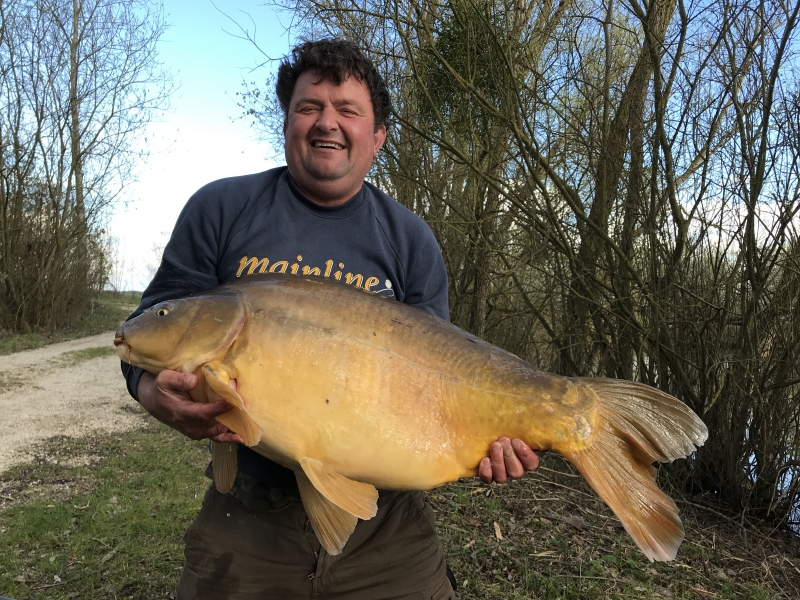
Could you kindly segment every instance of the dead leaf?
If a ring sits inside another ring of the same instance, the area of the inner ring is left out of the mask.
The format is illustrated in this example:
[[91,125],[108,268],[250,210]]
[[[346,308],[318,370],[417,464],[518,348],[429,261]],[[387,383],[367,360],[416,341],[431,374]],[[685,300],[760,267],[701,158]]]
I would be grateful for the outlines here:
[[567,524],[581,531],[585,529],[587,525],[585,520],[582,517],[573,515],[568,517],[564,518],[562,522]]
[[112,558],[116,553],[116,549],[113,549],[103,556],[100,562],[102,564],[106,562]]
[[496,521],[493,525],[494,525],[495,535],[498,541],[502,541],[503,540],[503,536],[499,525]]

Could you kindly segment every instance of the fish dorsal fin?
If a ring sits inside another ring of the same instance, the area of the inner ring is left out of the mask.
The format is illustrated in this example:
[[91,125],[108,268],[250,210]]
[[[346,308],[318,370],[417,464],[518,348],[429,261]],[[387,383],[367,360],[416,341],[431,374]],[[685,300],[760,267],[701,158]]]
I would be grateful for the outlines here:
[[313,529],[320,543],[330,555],[338,555],[354,530],[358,520],[356,516],[340,508],[328,500],[318,491],[305,474],[301,473],[295,473],[302,502]]
[[212,464],[215,486],[220,493],[228,493],[232,487],[238,470],[238,461],[236,444],[222,443],[211,441]]
[[[262,430],[249,415],[244,401],[241,396],[222,379],[223,375],[209,365],[205,365],[202,369],[206,381],[212,390],[234,407],[231,411],[218,416],[216,420],[223,424],[236,433],[241,436],[247,446],[255,446],[261,440]],[[229,380],[226,373],[224,377]]]
[[364,520],[371,519],[377,512],[377,505],[378,493],[374,486],[352,480],[326,467],[321,460],[305,457],[301,457],[299,462],[305,474],[316,489],[331,502],[340,508]]

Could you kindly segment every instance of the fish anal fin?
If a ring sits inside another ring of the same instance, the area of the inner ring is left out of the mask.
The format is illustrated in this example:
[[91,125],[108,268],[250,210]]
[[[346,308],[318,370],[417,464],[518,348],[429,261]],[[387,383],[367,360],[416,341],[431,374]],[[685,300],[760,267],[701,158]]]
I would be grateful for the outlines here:
[[356,526],[358,518],[354,515],[340,508],[331,502],[319,492],[304,473],[295,472],[301,498],[304,508],[314,531],[320,543],[331,556],[339,555]]
[[232,487],[238,470],[238,461],[236,444],[222,443],[211,441],[212,464],[215,486],[220,493],[228,493]]
[[301,457],[299,462],[305,474],[316,489],[331,502],[348,513],[365,520],[371,519],[377,512],[377,505],[378,493],[374,486],[352,480],[325,466],[323,462],[317,459],[306,457]]
[[206,382],[212,390],[234,408],[230,411],[218,416],[216,420],[225,425],[230,429],[241,436],[245,444],[252,447],[258,444],[263,433],[261,428],[248,414],[244,400],[229,384],[223,381],[220,374],[211,366],[207,365],[202,369]]

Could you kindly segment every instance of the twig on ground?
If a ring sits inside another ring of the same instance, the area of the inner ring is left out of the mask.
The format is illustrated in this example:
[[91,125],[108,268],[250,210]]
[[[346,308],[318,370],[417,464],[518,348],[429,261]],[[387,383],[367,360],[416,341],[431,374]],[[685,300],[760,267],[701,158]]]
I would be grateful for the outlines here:
[[543,471],[553,473],[559,475],[561,475],[572,478],[580,479],[583,477],[579,474],[575,474],[557,470],[552,469],[543,466],[539,466],[536,471]]
[[44,584],[30,588],[33,590],[39,590],[46,589],[62,585],[64,585],[65,581],[61,581],[56,583],[50,584]]

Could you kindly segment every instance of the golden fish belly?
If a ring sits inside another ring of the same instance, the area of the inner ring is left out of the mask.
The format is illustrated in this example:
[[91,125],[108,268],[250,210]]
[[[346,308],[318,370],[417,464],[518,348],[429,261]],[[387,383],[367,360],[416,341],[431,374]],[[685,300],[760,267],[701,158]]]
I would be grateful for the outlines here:
[[[500,434],[521,438],[534,447],[552,448],[560,435],[562,444],[579,444],[588,432],[575,424],[587,425],[593,407],[561,405],[556,396],[566,380],[545,375],[512,356],[487,352],[487,346],[470,342],[454,347],[451,340],[440,339],[447,331],[431,334],[425,323],[406,318],[398,319],[394,312],[358,315],[362,318],[343,320],[342,315],[359,312],[350,307],[347,312],[331,301],[312,314],[293,314],[287,319],[289,306],[298,306],[298,298],[285,297],[286,313],[273,297],[268,312],[258,306],[258,298],[250,301],[253,318],[228,356],[250,415],[265,432],[257,450],[266,456],[297,471],[299,457],[316,457],[344,476],[385,489],[426,489],[476,473],[477,464]],[[530,379],[539,377],[540,384],[531,396]],[[328,324],[339,321],[334,330]]]

